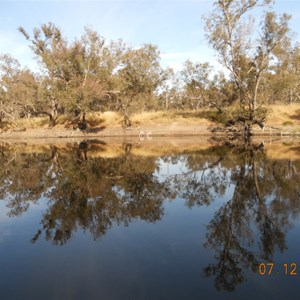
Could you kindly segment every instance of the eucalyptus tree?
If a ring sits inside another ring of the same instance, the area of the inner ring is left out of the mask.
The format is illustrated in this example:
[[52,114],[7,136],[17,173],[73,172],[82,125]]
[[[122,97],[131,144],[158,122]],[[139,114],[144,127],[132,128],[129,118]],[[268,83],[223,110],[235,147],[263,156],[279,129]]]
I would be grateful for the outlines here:
[[233,117],[230,123],[231,125],[242,124],[243,128],[243,133],[248,137],[251,133],[251,126],[256,123],[262,127],[266,117],[266,110],[262,108],[259,98],[259,89],[261,85],[262,79],[268,70],[271,64],[271,59],[276,49],[286,38],[289,32],[288,22],[290,18],[286,13],[278,17],[273,11],[266,12],[260,25],[261,30],[257,36],[254,31],[254,18],[249,14],[258,8],[268,6],[273,0],[216,0],[214,3],[214,10],[205,18],[206,22],[206,35],[209,43],[217,53],[219,62],[230,72],[231,77],[237,88],[240,104],[240,108]]
[[78,112],[97,109],[101,100],[105,96],[111,71],[107,61],[107,48],[105,48],[105,40],[96,31],[86,28],[80,40],[75,40],[71,43],[62,35],[62,31],[52,23],[48,23],[34,29],[32,38],[21,26],[19,30],[29,42],[32,49],[39,61],[44,78],[45,88],[45,95],[47,102],[50,116],[55,117],[59,111],[64,112]]
[[49,115],[50,119],[53,120],[55,115],[56,115],[61,93],[64,89],[62,81],[68,82],[62,62],[63,60],[63,56],[66,52],[67,42],[62,36],[61,30],[52,23],[44,24],[39,28],[34,28],[32,37],[27,33],[23,27],[19,27],[18,29],[30,43],[30,47],[36,56],[40,65],[46,80],[46,88],[47,92],[45,109]]
[[298,44],[294,46],[287,42],[276,54],[276,62],[272,68],[272,72],[269,73],[266,77],[264,85],[265,100],[269,103],[273,104],[276,103],[286,103],[299,102],[300,98],[300,48]]
[[187,106],[192,109],[197,110],[200,108],[216,108],[220,114],[222,113],[224,108],[232,103],[235,99],[234,94],[233,96],[234,90],[231,81],[226,78],[223,72],[218,72],[213,75],[213,67],[208,63],[193,62],[188,60],[184,62],[182,70],[179,73],[179,77],[183,84],[182,97]]
[[39,78],[28,69],[26,68],[22,68],[19,62],[8,54],[0,55],[0,110],[6,119],[13,119],[17,118],[21,116],[25,116],[30,113],[31,109],[38,101],[40,90],[40,85]]
[[152,109],[158,105],[158,95],[157,93],[158,89],[167,78],[169,73],[161,68],[160,63],[160,53],[156,45],[146,44],[137,49],[128,49],[123,57],[122,64],[118,73],[119,75],[121,91],[121,96],[119,99],[120,103],[119,107],[125,116],[126,125],[130,125],[129,114],[132,111],[138,111]]
[[224,111],[226,107],[233,105],[236,101],[238,97],[237,96],[237,89],[233,81],[227,78],[223,72],[218,72],[220,73],[215,74],[211,80],[208,90],[208,103],[209,107],[213,107],[217,109],[220,114],[221,121],[224,115]]
[[15,99],[12,94],[14,90],[11,86],[16,85],[16,79],[20,72],[20,65],[18,61],[14,59],[8,54],[2,54],[0,57],[0,108],[2,116],[1,119],[3,119],[14,110],[12,110],[13,103]]
[[213,68],[207,63],[203,63],[193,62],[190,60],[184,61],[183,67],[180,73],[181,80],[183,81],[184,87],[183,86],[184,92],[184,96],[187,100],[188,105],[193,109],[196,110],[208,104],[208,91],[210,83],[209,76]]
[[162,83],[159,88],[159,104],[158,108],[161,109],[168,110],[173,108],[180,109],[184,109],[184,100],[182,88],[182,81],[179,77],[178,72],[176,73],[172,68],[168,68],[164,71],[165,73],[165,79]]

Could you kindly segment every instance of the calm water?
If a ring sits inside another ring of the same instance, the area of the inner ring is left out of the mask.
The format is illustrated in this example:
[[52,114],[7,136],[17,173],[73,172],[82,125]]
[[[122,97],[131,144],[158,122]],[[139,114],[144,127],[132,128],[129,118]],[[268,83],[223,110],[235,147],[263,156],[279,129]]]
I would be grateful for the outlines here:
[[128,142],[121,145],[111,145],[102,141],[86,141],[75,143],[48,146],[7,144],[3,143],[0,149],[0,299],[197,299],[300,299],[300,143],[283,144],[267,149],[259,146],[234,148],[212,146],[182,145],[176,148],[166,145],[132,145]]

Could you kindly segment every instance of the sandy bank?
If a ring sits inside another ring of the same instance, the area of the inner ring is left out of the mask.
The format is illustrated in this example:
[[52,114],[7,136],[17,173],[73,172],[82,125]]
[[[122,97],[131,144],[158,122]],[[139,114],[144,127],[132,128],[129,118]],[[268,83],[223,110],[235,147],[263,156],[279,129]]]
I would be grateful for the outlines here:
[[[211,127],[212,125],[207,126],[203,125],[187,124],[182,124],[176,122],[166,125],[161,124],[145,126],[135,126],[125,129],[120,126],[118,127],[109,127],[101,126],[103,127],[90,128],[85,131],[69,129],[62,127],[46,128],[42,128],[22,130],[11,129],[0,133],[0,139],[32,139],[55,138],[94,138],[115,137],[135,137],[141,139],[150,139],[154,137],[169,137],[202,136],[212,136]],[[267,125],[263,131],[259,127],[255,127],[253,130],[254,135],[261,136],[287,136],[300,135],[300,126],[277,126]]]

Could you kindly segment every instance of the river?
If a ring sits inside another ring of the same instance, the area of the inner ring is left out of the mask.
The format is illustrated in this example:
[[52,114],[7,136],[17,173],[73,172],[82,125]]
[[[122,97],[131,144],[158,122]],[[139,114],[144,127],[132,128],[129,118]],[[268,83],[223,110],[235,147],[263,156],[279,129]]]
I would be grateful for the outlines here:
[[0,150],[0,299],[66,299],[257,299],[298,299],[300,292],[300,141],[268,141],[251,145],[230,146],[219,143],[197,141],[196,138],[164,141],[116,141],[96,140],[38,143],[17,143],[1,142]]

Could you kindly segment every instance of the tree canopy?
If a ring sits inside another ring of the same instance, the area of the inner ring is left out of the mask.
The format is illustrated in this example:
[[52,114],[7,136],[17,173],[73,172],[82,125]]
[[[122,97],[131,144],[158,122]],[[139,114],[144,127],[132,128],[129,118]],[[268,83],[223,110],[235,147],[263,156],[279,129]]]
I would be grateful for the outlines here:
[[[23,35],[39,64],[39,71],[35,72],[21,66],[19,62],[8,54],[0,54],[0,107],[2,118],[13,119],[20,117],[30,117],[42,114],[48,115],[52,127],[59,114],[72,113],[76,116],[84,112],[91,112],[112,110],[123,112],[126,125],[130,125],[130,113],[148,110],[198,110],[202,108],[215,108],[220,115],[224,114],[227,107],[236,106],[235,110],[220,119],[227,120],[227,125],[235,126],[239,124],[249,135],[253,124],[263,125],[267,112],[264,105],[281,102],[288,103],[300,101],[299,45],[293,42],[288,24],[290,16],[285,14],[278,16],[269,7],[271,0],[219,0],[214,2],[214,10],[204,18],[206,25],[206,35],[208,42],[217,54],[218,60],[228,72],[216,72],[208,62],[201,62],[201,53],[198,61],[186,60],[180,71],[176,72],[170,68],[163,68],[160,62],[161,58],[159,48],[152,44],[145,44],[137,48],[131,47],[122,40],[108,41],[92,28],[85,27],[82,35],[72,41],[68,40],[58,26],[50,22],[35,28],[29,34],[22,26],[17,29]],[[261,16],[260,20],[255,19],[253,13],[263,8],[268,8]]]

